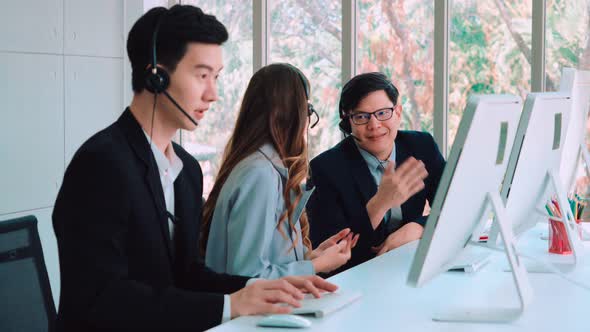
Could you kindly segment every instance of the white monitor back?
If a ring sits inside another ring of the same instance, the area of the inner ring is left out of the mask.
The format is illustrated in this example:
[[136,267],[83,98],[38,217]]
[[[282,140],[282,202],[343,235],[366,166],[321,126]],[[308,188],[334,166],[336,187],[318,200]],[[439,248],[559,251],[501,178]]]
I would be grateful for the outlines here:
[[[502,185],[501,196],[504,200],[506,205],[506,218],[512,223],[515,236],[519,236],[540,221],[545,218],[540,212],[545,211],[544,206],[551,197],[556,194],[549,182],[548,172],[554,172],[558,175],[563,140],[565,136],[571,108],[571,98],[569,94],[554,92],[547,92],[543,93],[531,93],[527,96],[510,157],[505,180]],[[497,241],[498,228],[495,222],[491,229],[490,239]]]
[[474,230],[481,223],[487,192],[498,192],[508,164],[508,154],[511,150],[522,109],[522,102],[519,97],[510,95],[483,95],[481,96],[471,96],[464,113],[448,160],[441,179],[422,239],[419,244],[408,278],[408,284],[418,287],[448,269],[459,254],[464,250]]
[[560,177],[565,190],[569,191],[574,186],[580,167],[580,157],[579,150],[581,146],[585,148],[585,139],[587,128],[588,113],[590,108],[590,71],[582,71],[571,68],[563,68],[560,85],[560,92],[569,93],[572,97],[572,109],[569,120],[567,124],[567,134],[563,142],[562,155],[560,169]]

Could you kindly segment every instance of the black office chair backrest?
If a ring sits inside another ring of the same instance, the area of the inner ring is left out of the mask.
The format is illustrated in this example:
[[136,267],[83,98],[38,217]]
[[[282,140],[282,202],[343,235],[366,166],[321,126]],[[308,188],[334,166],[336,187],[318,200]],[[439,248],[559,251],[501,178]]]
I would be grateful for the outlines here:
[[4,332],[21,331],[53,331],[56,317],[56,313],[37,228],[37,220],[33,215],[0,222],[0,331]]

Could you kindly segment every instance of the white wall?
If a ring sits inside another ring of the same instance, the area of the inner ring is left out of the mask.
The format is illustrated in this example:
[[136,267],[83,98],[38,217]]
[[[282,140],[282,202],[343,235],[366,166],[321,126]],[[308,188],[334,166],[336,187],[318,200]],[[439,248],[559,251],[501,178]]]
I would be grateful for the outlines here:
[[57,306],[59,294],[59,266],[56,242],[51,223],[53,205],[66,167],[77,148],[94,133],[116,120],[131,99],[130,71],[125,49],[127,32],[149,3],[139,0],[21,0],[3,1],[0,7],[0,76],[2,80],[0,92],[2,102],[0,131],[0,220],[32,214],[38,218],[39,231],[54,298]]

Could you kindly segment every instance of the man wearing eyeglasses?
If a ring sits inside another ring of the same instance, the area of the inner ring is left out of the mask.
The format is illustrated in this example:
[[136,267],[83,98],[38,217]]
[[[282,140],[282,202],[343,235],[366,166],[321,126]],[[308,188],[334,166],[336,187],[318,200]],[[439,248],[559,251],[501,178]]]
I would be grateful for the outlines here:
[[351,260],[337,272],[347,269],[421,237],[427,217],[423,215],[426,200],[432,204],[445,162],[432,136],[424,132],[399,130],[401,120],[402,106],[398,103],[399,91],[382,73],[365,73],[352,78],[343,88],[339,104],[340,128],[347,138],[311,161],[312,181],[316,188],[307,206],[311,229],[310,234],[314,245],[319,244],[340,229],[349,228],[360,235],[359,241],[353,250]]

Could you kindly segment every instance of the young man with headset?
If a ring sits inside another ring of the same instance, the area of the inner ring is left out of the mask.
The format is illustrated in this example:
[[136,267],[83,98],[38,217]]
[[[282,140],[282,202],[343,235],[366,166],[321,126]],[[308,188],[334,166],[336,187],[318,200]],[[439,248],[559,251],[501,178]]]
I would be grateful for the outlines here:
[[339,105],[340,127],[347,137],[336,146],[314,158],[311,162],[312,181],[316,188],[307,205],[311,228],[311,238],[314,245],[319,244],[336,231],[345,228],[350,228],[352,232],[360,234],[359,242],[352,252],[352,259],[337,272],[342,271],[421,237],[427,217],[423,213],[426,200],[432,204],[445,162],[430,134],[416,131],[399,131],[402,107],[398,102],[399,91],[382,73],[366,73],[354,77],[343,87]]
[[171,141],[178,129],[194,130],[212,102],[218,100],[216,81],[222,66],[221,44],[228,38],[226,28],[214,18],[195,7],[177,5],[168,10],[161,7],[150,10],[135,23],[128,36],[127,49],[132,68],[133,101],[118,120],[86,141],[76,153],[67,169],[54,209],[53,222],[59,248],[61,277],[61,291],[57,331],[138,330],[205,330],[235,316],[268,313],[287,313],[290,309],[279,302],[299,306],[303,290],[319,295],[319,289],[333,291],[336,287],[318,277],[288,277],[276,280],[250,280],[244,277],[213,273],[198,260],[198,242],[202,209],[202,173],[198,163],[182,148]]

